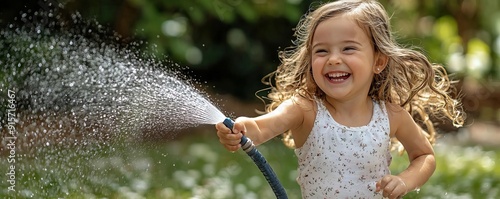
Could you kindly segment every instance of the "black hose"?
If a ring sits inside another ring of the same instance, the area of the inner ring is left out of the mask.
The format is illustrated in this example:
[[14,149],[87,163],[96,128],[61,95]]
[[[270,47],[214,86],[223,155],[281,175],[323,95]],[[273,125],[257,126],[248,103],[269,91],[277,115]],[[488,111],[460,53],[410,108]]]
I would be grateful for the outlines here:
[[[283,187],[280,182],[273,170],[267,162],[263,156],[256,148],[252,141],[244,135],[241,139],[240,143],[242,147],[241,147],[254,162],[258,167],[271,187],[277,199],[286,199],[288,198],[284,188]],[[234,125],[234,123],[230,118],[226,118],[223,122],[224,125],[232,130]]]

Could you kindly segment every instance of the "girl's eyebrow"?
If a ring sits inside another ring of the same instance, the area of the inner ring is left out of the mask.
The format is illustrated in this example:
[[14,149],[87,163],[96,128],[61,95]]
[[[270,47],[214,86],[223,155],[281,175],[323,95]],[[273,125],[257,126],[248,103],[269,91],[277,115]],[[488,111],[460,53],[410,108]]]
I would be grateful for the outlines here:
[[359,42],[355,40],[348,39],[341,42],[344,43],[353,43],[361,46],[363,45]]
[[318,46],[323,45],[326,43],[324,42],[319,42],[314,44],[313,42],[312,48],[314,48]]
[[[340,41],[340,43],[352,43],[360,46],[364,46],[361,43],[355,40],[351,39],[348,39]],[[313,43],[312,48],[314,48],[318,46],[326,44],[328,42],[319,42],[317,43]]]

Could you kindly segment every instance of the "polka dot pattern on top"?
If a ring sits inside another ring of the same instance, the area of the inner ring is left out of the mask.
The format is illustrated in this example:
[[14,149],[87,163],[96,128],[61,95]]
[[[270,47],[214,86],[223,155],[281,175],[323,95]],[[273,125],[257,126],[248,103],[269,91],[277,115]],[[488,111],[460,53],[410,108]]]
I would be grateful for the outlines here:
[[313,128],[306,141],[302,147],[295,149],[295,153],[298,158],[298,176],[297,181],[300,185],[303,198],[368,198],[372,199],[383,198],[382,194],[375,192],[376,188],[376,182],[380,180],[384,175],[390,174],[389,166],[391,162],[392,158],[390,151],[390,128],[389,121],[384,102],[373,102],[374,107],[372,117],[368,125],[357,127],[350,127],[337,123],[329,113],[322,101],[317,100],[318,109]]

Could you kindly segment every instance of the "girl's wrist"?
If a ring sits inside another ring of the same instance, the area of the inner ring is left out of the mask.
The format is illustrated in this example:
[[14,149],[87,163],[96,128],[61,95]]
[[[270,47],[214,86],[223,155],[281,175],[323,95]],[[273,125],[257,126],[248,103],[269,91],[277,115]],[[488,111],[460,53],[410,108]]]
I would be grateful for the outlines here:
[[404,181],[404,180],[401,179],[402,184],[404,185],[405,189],[404,188],[405,192],[400,196],[405,196],[410,190],[409,191],[408,187]]
[[411,189],[410,191],[406,183],[402,177],[398,176],[397,176],[399,179],[401,183],[404,187],[404,192],[400,197],[404,196],[405,195],[411,191]]

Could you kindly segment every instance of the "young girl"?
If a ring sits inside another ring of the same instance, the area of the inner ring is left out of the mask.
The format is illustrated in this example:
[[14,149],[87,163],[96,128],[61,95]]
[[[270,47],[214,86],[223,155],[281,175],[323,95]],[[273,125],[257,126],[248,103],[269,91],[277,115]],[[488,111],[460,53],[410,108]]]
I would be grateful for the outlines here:
[[[398,198],[423,185],[430,177],[435,169],[435,160],[431,144],[434,140],[435,131],[432,120],[449,118],[456,126],[462,125],[464,118],[458,102],[450,97],[450,82],[443,67],[431,64],[424,55],[416,51],[399,46],[392,37],[388,16],[382,5],[375,1],[337,1],[325,4],[303,17],[296,29],[297,40],[294,47],[281,52],[280,56],[282,63],[271,76],[276,77],[269,96],[272,101],[266,108],[268,113],[255,118],[240,117],[235,120],[234,128],[230,130],[221,123],[216,125],[217,133],[222,144],[230,151],[235,151],[240,147],[239,142],[244,133],[257,145],[283,133],[285,143],[293,147],[298,158],[298,181],[304,198]],[[390,174],[389,166],[391,161],[391,141],[399,141],[407,152],[410,162],[409,167],[398,175]]]

